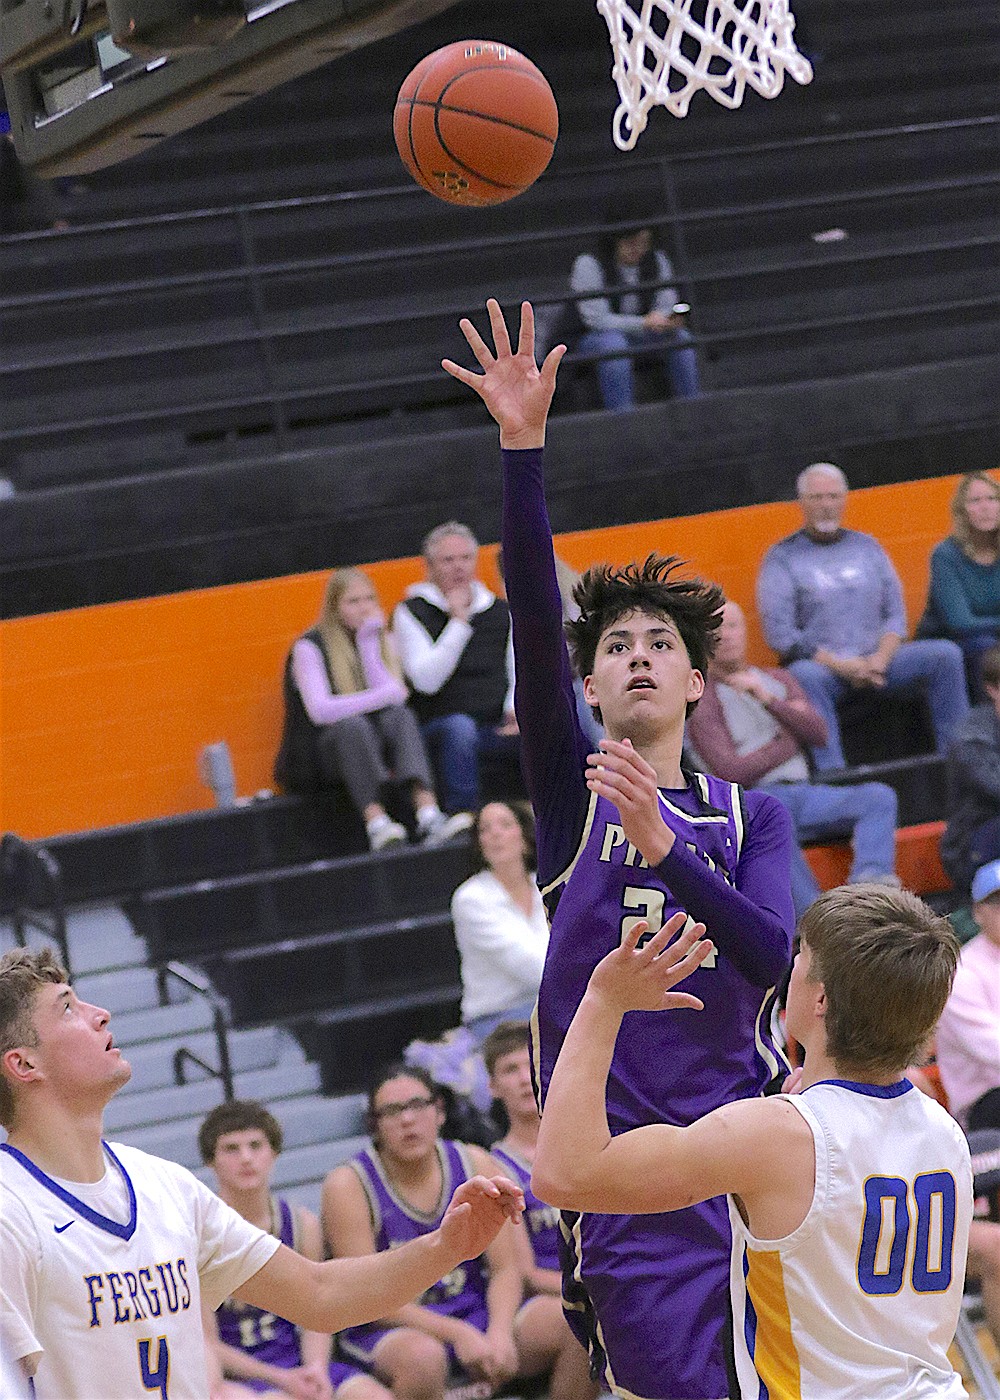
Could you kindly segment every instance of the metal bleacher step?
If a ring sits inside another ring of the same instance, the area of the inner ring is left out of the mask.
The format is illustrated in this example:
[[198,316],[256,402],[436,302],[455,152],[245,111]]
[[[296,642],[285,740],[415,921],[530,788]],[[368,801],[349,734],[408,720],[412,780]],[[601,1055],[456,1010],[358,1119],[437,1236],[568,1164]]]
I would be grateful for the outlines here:
[[125,1051],[131,1046],[144,1046],[150,1043],[209,1030],[212,1025],[212,1007],[205,999],[195,999],[151,1008],[126,1011],[114,1016],[109,1027],[118,1045]]
[[131,923],[119,906],[114,904],[102,904],[72,910],[67,913],[67,934],[72,977],[131,967],[144,966],[146,962],[146,948],[144,942],[136,933]]
[[74,977],[74,987],[80,999],[105,1009],[117,1020],[122,1014],[148,1011],[161,1006],[156,972],[151,967],[130,967]]
[[334,1167],[347,1160],[370,1143],[366,1134],[352,1138],[323,1143],[315,1143],[283,1152],[277,1161],[272,1178],[275,1189],[280,1190],[286,1186],[301,1185],[312,1181],[321,1182],[324,1176]]
[[[119,1093],[105,1109],[105,1135],[131,1142],[130,1131],[148,1125],[156,1125],[184,1119],[200,1119],[222,1100],[222,1089],[219,1080],[205,1078],[182,1085],[170,1084],[159,1088],[153,1093]],[[315,1064],[304,1060],[299,1063],[289,1062],[261,1069],[250,1070],[234,1075],[235,1095],[241,1099],[257,1099],[271,1106],[315,1094],[320,1085],[319,1069]]]
[[[147,959],[146,945],[118,904],[102,903],[68,910],[66,917],[67,943],[72,979],[91,977],[98,974],[118,972],[127,968],[144,969]],[[15,947],[13,928],[9,919],[0,922],[0,951]],[[54,944],[54,940],[37,930],[28,928],[27,941],[32,949]]]
[[[321,1147],[328,1151],[331,1145],[348,1138],[355,1139],[365,1131],[365,1096],[353,1095],[338,1100],[312,1096],[288,1102],[272,1102],[268,1105],[281,1125],[284,1139],[282,1158],[291,1153],[293,1164],[300,1149]],[[180,1163],[193,1169],[200,1165],[197,1141],[198,1126],[203,1114],[199,1113],[167,1123],[154,1123],[122,1129],[121,1139],[133,1146]]]
[[[217,1048],[214,1035],[205,1031],[194,1034],[177,1037],[175,1042],[165,1040],[128,1048],[126,1057],[132,1069],[132,1077],[119,1093],[125,1096],[166,1087],[174,1083],[174,1050],[184,1046],[211,1065],[217,1061]],[[273,1067],[281,1060],[282,1039],[278,1030],[271,1026],[235,1033],[229,1036],[230,1059],[235,1072]]]

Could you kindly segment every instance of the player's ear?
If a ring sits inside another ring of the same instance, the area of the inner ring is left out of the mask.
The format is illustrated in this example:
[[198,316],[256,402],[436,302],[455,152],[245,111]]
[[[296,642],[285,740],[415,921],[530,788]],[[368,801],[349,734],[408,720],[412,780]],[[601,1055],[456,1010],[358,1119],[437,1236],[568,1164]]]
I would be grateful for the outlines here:
[[587,704],[593,707],[598,704],[597,698],[593,686],[593,679],[592,674],[584,677],[582,682],[584,695]]
[[700,699],[704,693],[705,685],[705,679],[702,672],[692,667],[688,681],[686,698],[689,703]]
[[25,1084],[41,1078],[41,1073],[36,1064],[33,1052],[26,1047],[16,1047],[6,1051],[0,1060],[0,1070],[11,1081],[16,1084]]

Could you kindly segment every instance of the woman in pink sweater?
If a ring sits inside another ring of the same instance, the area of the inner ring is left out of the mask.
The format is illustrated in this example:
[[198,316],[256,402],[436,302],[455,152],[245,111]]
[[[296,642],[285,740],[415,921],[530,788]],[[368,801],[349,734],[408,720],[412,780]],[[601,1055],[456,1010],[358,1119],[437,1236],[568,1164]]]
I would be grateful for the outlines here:
[[346,568],[332,572],[317,623],[294,643],[285,665],[285,729],[275,768],[277,781],[290,791],[309,792],[342,783],[362,815],[373,851],[406,840],[406,829],[388,815],[383,800],[386,786],[392,782],[409,788],[415,809],[418,839],[437,843],[454,834],[435,797],[427,755],[416,719],[406,704],[408,693],[373,584],[360,569]]

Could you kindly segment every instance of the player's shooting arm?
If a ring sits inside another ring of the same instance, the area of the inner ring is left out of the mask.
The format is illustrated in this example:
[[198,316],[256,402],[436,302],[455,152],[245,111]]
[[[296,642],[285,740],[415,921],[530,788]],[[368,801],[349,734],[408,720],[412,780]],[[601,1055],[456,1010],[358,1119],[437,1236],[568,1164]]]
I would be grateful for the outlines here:
[[519,1188],[505,1178],[474,1177],[459,1186],[439,1229],[396,1249],[365,1256],[315,1263],[282,1245],[263,1267],[235,1292],[238,1298],[316,1332],[333,1332],[386,1316],[412,1301],[463,1261],[481,1255],[508,1218],[519,1222],[524,1200]]
[[[753,1111],[766,1107],[764,1101],[728,1105],[685,1129],[659,1123],[611,1137],[606,1110],[607,1079],[622,1018],[628,1010],[697,1011],[703,1005],[695,996],[671,990],[707,957],[712,944],[701,940],[705,928],[697,924],[671,944],[687,916],[677,914],[640,950],[636,946],[646,927],[640,924],[596,969],[566,1036],[546,1094],[531,1183],[538,1197],[560,1208],[608,1213],[655,1213],[682,1208],[726,1192],[752,1195],[760,1166],[760,1134]],[[768,1171],[773,1153],[766,1152]]]

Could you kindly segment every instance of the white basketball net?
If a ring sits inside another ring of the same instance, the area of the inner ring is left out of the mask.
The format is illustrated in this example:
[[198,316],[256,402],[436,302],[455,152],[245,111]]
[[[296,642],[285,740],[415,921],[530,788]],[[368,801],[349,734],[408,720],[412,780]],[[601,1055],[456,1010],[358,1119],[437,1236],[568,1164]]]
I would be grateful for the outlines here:
[[810,63],[798,52],[793,40],[794,19],[787,0],[597,0],[597,7],[608,24],[614,57],[613,74],[621,99],[613,124],[613,138],[622,151],[633,148],[646,125],[650,108],[662,104],[678,117],[686,115],[693,94],[701,88],[725,107],[739,107],[747,83],[764,98],[773,98],[781,91],[786,72],[801,85],[813,77]]

